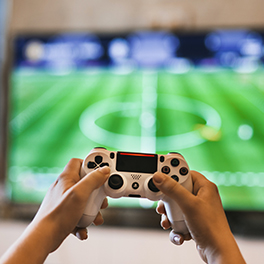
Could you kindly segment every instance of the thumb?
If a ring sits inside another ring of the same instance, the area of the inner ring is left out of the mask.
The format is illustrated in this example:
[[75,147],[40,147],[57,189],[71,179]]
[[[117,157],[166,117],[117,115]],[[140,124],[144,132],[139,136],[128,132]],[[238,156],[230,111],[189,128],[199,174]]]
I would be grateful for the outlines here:
[[85,196],[85,199],[88,199],[93,191],[96,189],[97,189],[103,185],[109,176],[110,174],[110,168],[105,166],[105,167],[100,168],[91,172],[82,178],[74,187],[76,192]]
[[167,175],[160,172],[156,172],[153,176],[153,181],[157,188],[161,191],[167,196],[171,198],[175,201],[177,202],[177,203],[184,212],[185,207],[186,209],[190,205],[195,197],[195,196],[176,181]]

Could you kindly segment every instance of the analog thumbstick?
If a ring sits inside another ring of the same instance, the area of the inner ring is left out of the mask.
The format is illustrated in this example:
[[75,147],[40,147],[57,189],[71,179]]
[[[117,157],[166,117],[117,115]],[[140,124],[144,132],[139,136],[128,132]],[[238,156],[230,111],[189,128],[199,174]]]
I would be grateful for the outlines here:
[[148,188],[153,192],[159,192],[160,191],[155,185],[153,182],[153,179],[151,178],[148,183]]
[[108,184],[111,188],[116,190],[121,188],[122,187],[124,182],[123,181],[122,177],[119,175],[115,174],[111,176],[110,177],[108,181]]

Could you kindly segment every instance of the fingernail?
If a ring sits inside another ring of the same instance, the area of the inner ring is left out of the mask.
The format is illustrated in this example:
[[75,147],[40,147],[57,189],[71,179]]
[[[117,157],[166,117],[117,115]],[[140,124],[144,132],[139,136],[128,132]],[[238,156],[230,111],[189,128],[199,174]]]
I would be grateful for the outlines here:
[[104,166],[104,167],[99,168],[99,171],[105,174],[109,174],[110,172],[110,168],[108,166]]
[[181,237],[177,235],[176,234],[173,238],[173,243],[177,245],[181,245]]
[[82,238],[79,232],[77,230],[76,234],[76,237],[80,240],[82,240]]
[[161,227],[165,230],[165,226],[164,228],[163,223],[166,217],[163,213],[161,216],[161,220],[160,223]]
[[77,238],[81,240],[86,240],[88,237],[88,233],[86,229],[86,232],[78,231],[76,233]]
[[155,182],[160,184],[161,183],[162,183],[165,178],[165,176],[161,173],[155,173],[153,176],[153,178]]

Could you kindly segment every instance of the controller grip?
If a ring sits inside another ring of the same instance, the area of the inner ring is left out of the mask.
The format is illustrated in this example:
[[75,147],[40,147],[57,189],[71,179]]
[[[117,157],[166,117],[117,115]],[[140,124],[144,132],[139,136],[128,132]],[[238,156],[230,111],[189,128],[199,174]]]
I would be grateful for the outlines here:
[[91,194],[87,202],[86,207],[84,211],[83,215],[79,221],[76,227],[85,228],[92,224],[96,217],[106,196],[102,186],[98,189],[94,190]]
[[91,224],[92,224],[92,223],[94,220],[96,216],[97,215],[93,216],[95,215],[89,215],[83,214],[83,215],[79,221],[77,225],[77,227],[81,228],[85,228]]
[[164,202],[164,204],[167,216],[171,224],[171,226],[175,233],[184,234],[188,234],[189,232],[184,219],[183,214],[180,208],[176,202],[172,199],[167,197]]
[[184,234],[182,235],[186,234],[190,233],[189,232],[188,228],[187,228],[185,220],[181,220],[183,221],[173,221],[173,224],[170,220],[172,228],[173,229],[175,233]]

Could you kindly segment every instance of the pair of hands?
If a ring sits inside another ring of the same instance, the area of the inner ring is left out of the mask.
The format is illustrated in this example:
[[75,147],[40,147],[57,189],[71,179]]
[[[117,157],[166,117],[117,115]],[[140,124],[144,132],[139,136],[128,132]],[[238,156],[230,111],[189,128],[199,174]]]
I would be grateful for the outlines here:
[[[103,185],[110,175],[110,169],[107,167],[100,168],[90,173],[81,180],[79,176],[82,160],[78,159],[72,159],[66,166],[64,170],[53,185],[50,188],[45,197],[37,214],[24,233],[18,240],[0,260],[0,264],[27,263],[43,263],[48,254],[57,249],[68,235],[72,233],[82,240],[87,238],[87,233],[86,229],[76,228],[86,206],[87,200],[93,191]],[[174,180],[162,173],[155,173],[153,177],[153,182],[163,193],[177,202],[183,213],[190,233],[186,235],[177,234],[172,231],[171,236],[172,242],[178,245],[191,238],[195,241],[201,257],[206,263],[245,263],[230,229],[222,206],[220,197],[216,186],[199,173],[195,171],[191,171],[193,186],[193,193],[191,193]],[[159,203],[156,211],[162,215],[161,225],[167,230],[170,226],[163,204]],[[97,225],[102,224],[103,220],[102,216],[99,212],[93,224]],[[102,208],[107,208],[107,199],[102,203]]]
[[[186,240],[193,239],[196,243],[197,247],[202,259],[206,262],[210,263],[216,256],[225,254],[232,250],[239,251],[233,236],[230,230],[216,185],[209,181],[202,175],[195,171],[191,171],[193,186],[193,194],[188,191],[175,181],[166,175],[161,173],[156,173],[153,177],[154,184],[166,195],[175,200],[182,210],[190,233],[186,235],[177,234],[172,231],[170,236],[172,242],[178,245],[182,244]],[[88,199],[92,191],[102,186],[109,176],[111,170],[107,167],[101,168],[92,172],[88,175],[80,180],[79,176],[82,160],[78,159],[72,159],[67,165],[62,173],[47,194],[34,220],[36,223],[46,218],[50,219],[53,224],[56,231],[53,241],[51,251],[56,249],[67,236],[71,233],[75,234],[79,239],[87,239],[87,233],[86,229],[75,228],[83,213]],[[166,216],[164,205],[161,201],[157,208],[157,212],[162,215],[162,219],[161,224],[164,229],[170,228],[170,224]],[[99,213],[94,221],[95,226],[103,223],[102,215]],[[107,207],[107,200],[105,199],[102,205],[102,209]],[[237,255],[232,253],[233,256]]]

